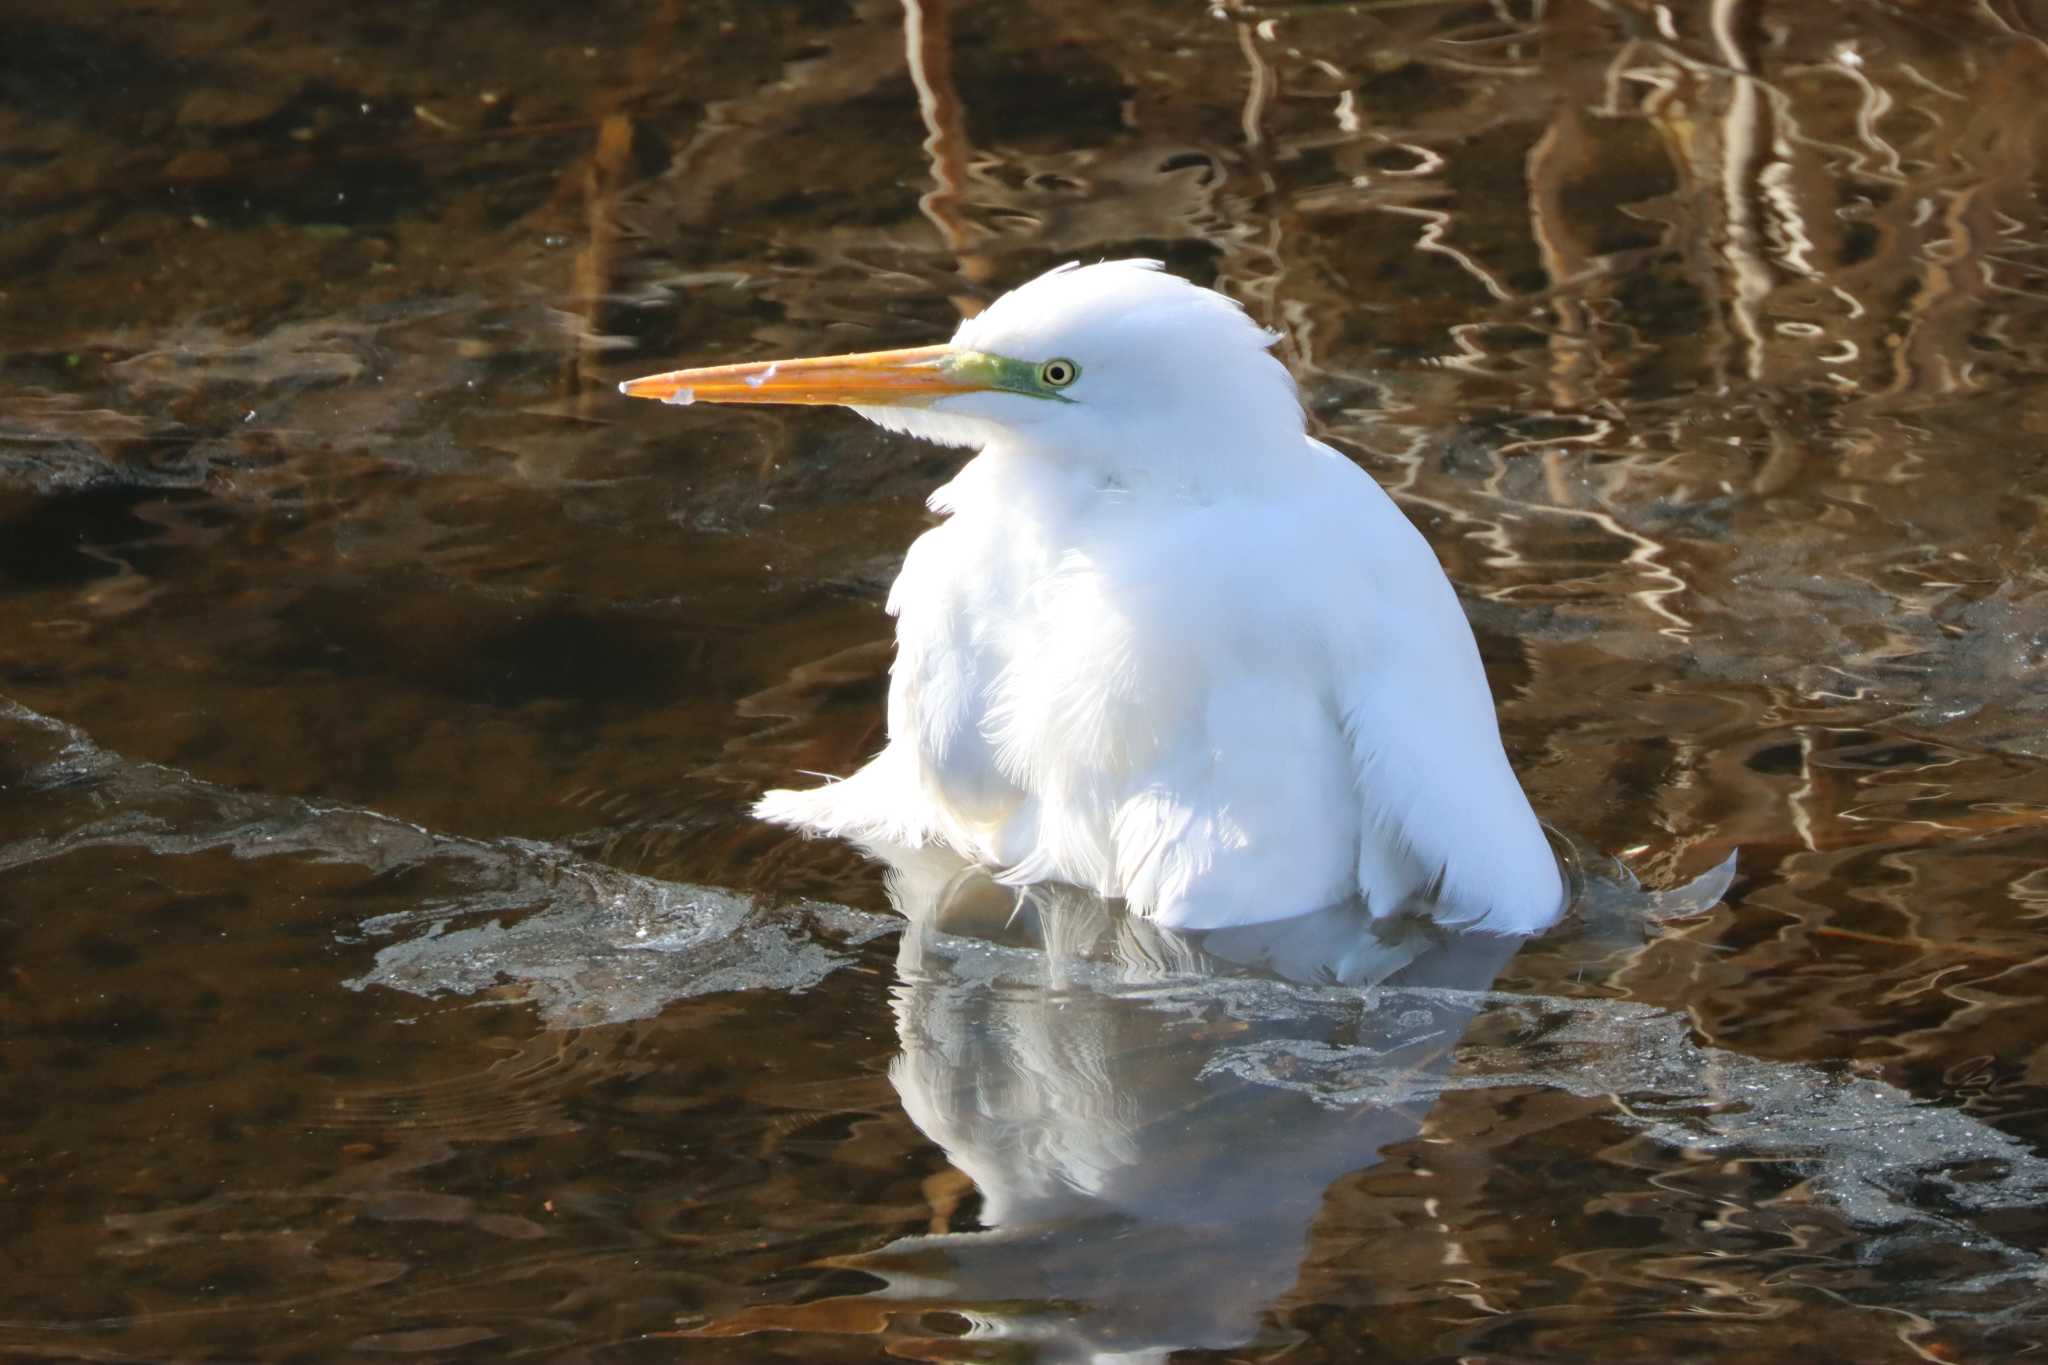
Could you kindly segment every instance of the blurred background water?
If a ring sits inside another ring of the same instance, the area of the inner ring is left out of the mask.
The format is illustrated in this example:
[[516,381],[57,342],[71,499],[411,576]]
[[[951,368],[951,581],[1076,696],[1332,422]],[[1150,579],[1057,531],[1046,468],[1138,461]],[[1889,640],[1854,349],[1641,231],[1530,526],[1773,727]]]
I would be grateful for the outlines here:
[[[14,0],[0,20],[0,1354],[23,1359],[1008,1359],[2009,1360],[2045,1339],[2048,713],[2048,229],[2041,170],[2048,7],[2033,0],[1525,0],[1254,4],[778,0],[300,6]],[[614,380],[671,365],[926,342],[1051,263],[1153,254],[1278,329],[1319,431],[1377,475],[1430,537],[1473,613],[1512,753],[1542,814],[1655,886],[1682,883],[1741,851],[1726,901],[1657,924],[1586,914],[1505,962],[1403,948],[1347,976],[1322,937],[1189,948],[1084,906],[1049,905],[1035,947],[904,928],[891,905],[967,892],[753,826],[746,800],[797,770],[845,772],[879,744],[890,576],[957,455],[886,436],[845,413],[665,409],[618,400]]]

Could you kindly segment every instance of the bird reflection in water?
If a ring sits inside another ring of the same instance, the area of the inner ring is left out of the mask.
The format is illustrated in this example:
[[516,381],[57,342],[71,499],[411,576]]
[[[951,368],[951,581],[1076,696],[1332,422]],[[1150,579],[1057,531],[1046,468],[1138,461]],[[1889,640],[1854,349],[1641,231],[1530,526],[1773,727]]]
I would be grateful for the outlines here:
[[[907,1114],[979,1192],[978,1230],[960,1230],[960,1210],[939,1207],[934,1231],[829,1264],[878,1276],[884,1286],[864,1295],[750,1310],[698,1330],[718,1337],[766,1330],[882,1332],[896,1357],[977,1360],[998,1341],[1040,1360],[1154,1360],[1175,1349],[1237,1347],[1260,1335],[1263,1312],[1293,1285],[1327,1187],[1421,1131],[1434,1085],[1520,938],[1452,930],[1421,917],[1375,918],[1356,902],[1283,921],[1180,933],[1075,888],[1040,884],[1025,896],[937,849],[892,862],[890,897],[906,917],[893,1004],[901,1050],[888,1072]],[[1384,1096],[1344,1105],[1247,1078],[1230,1061],[1274,1046],[1341,1049],[1356,1061],[1360,1091]],[[967,1324],[964,1336],[939,1334],[944,1321]]]

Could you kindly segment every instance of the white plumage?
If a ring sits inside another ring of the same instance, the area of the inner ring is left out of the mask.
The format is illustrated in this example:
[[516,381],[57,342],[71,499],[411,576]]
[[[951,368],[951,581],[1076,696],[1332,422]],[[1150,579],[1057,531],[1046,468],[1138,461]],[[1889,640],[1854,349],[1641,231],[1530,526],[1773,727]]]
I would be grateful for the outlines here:
[[1272,920],[1361,895],[1376,915],[1421,908],[1443,921],[1505,933],[1536,932],[1561,914],[1564,893],[1554,857],[1502,750],[1493,706],[1468,622],[1430,547],[1369,475],[1306,433],[1296,388],[1262,331],[1231,301],[1137,260],[1057,269],[1000,298],[942,348],[677,372],[621,387],[670,401],[841,402],[892,430],[980,450],[930,501],[947,519],[914,542],[888,600],[898,628],[885,749],[851,778],[812,790],[770,792],[756,809],[768,821],[879,846],[945,845],[1017,882],[1076,883],[1178,929]]

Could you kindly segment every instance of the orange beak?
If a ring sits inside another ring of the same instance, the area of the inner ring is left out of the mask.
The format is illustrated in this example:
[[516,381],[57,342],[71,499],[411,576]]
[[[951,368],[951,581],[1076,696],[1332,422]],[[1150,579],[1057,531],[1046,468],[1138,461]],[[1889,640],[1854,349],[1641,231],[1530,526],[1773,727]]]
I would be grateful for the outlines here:
[[946,396],[986,390],[991,386],[972,353],[936,346],[813,358],[742,363],[675,371],[624,381],[619,390],[628,396],[686,405],[693,402],[869,406],[918,406]]

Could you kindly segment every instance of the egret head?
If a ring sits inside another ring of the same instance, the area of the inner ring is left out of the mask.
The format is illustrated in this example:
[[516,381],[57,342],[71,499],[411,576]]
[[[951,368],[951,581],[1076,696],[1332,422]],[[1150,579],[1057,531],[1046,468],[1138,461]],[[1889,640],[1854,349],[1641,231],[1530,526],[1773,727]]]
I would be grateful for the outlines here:
[[1114,261],[1085,266],[1062,266],[1004,295],[959,327],[950,343],[915,349],[682,370],[625,382],[622,393],[674,402],[833,404],[852,407],[880,425],[943,444],[1012,449],[1080,468],[1125,476],[1151,474],[1200,481],[1255,462],[1275,441],[1299,440],[1304,425],[1294,382],[1268,349],[1274,339],[1228,298],[1161,271],[1153,261]]

